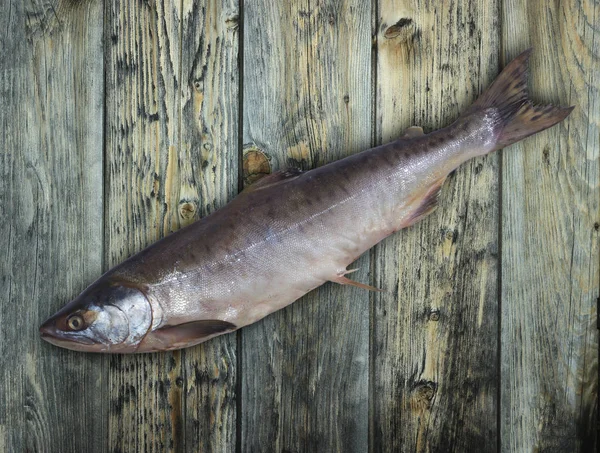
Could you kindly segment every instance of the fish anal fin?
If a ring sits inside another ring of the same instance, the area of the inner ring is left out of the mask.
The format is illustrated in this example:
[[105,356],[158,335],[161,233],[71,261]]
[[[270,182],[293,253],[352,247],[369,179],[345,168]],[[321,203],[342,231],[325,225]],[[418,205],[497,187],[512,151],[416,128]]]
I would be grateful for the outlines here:
[[152,332],[152,337],[157,341],[170,349],[194,345],[210,337],[220,334],[236,330],[237,326],[226,321],[216,320],[199,320],[175,325],[167,325],[157,329]]
[[415,209],[410,215],[407,220],[403,222],[402,228],[404,228],[414,224],[435,211],[438,206],[441,189],[446,178],[442,178],[428,190]]
[[424,135],[424,131],[423,131],[422,127],[416,126],[411,126],[405,130],[405,132],[402,138],[414,138],[419,137]]
[[382,290],[372,286],[354,281],[349,279],[343,275],[341,275],[332,280],[332,281],[339,284],[345,285],[349,285],[357,287],[363,289],[369,290],[371,291],[382,292]]
[[287,182],[298,177],[303,171],[299,169],[295,168],[288,168],[290,169],[281,170],[264,177],[260,179],[256,182],[245,188],[242,193],[248,193],[257,190],[272,186],[280,183]]

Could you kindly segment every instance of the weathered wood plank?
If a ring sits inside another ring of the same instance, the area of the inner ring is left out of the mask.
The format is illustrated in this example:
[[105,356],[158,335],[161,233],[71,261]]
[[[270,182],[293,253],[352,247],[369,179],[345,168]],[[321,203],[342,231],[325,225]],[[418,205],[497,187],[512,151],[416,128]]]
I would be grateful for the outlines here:
[[[183,164],[179,158],[180,96],[180,2],[161,0],[154,2],[135,2],[121,0],[106,3],[105,17],[107,42],[106,53],[106,171],[106,261],[108,267],[112,267],[139,250],[179,227],[178,175]],[[181,405],[183,378],[180,350],[172,353],[121,356],[111,357],[109,432],[108,444],[111,451],[179,451],[182,437]]]
[[38,328],[42,321],[80,292],[100,273],[102,264],[102,98],[103,88],[102,29],[102,2],[6,2],[0,3],[0,246],[3,256],[0,260],[0,409],[0,451],[102,451],[107,433],[104,372],[107,363],[102,356],[72,352],[49,345],[39,338]]
[[597,441],[598,335],[596,323],[596,299],[599,294],[599,236],[598,229],[600,201],[600,3],[591,1],[533,2],[510,0],[503,3],[504,26],[502,38],[506,61],[528,46],[535,47],[531,65],[531,88],[536,99],[577,107],[564,123],[503,152],[502,257],[502,372],[501,407],[502,451],[596,452]]
[[[107,14],[116,20],[110,25],[112,46],[107,59],[115,72],[107,85],[107,147],[110,164],[108,178],[109,195],[107,219],[111,219],[108,240],[112,265],[162,236],[194,221],[224,204],[237,190],[238,139],[237,80],[237,4],[232,1],[226,4],[212,0],[183,2],[168,1],[146,4],[117,3]],[[190,350],[139,357],[123,357],[113,360],[113,412],[111,418],[111,447],[123,450],[183,450],[234,449],[235,443],[236,338],[230,335]]]
[[[222,206],[237,193],[239,156],[238,131],[239,104],[238,99],[238,29],[239,13],[237,0],[195,0],[184,2],[182,11],[181,78],[181,134],[179,152],[181,165],[178,183],[179,213],[182,225],[204,217]],[[236,444],[236,388],[237,376],[236,333],[216,338],[202,345],[183,351],[182,356],[185,380],[182,405],[185,451],[234,451]]]
[[[371,354],[373,371],[373,417],[371,429],[372,451],[495,451],[497,446],[497,307],[498,238],[497,227],[499,209],[498,154],[470,161],[449,178],[443,189],[439,210],[420,223],[387,239],[374,251],[375,285],[388,291],[375,296]],[[387,142],[401,135],[403,128],[413,125],[423,126],[426,132],[448,125],[470,104],[497,73],[498,33],[497,2],[484,0],[443,2],[379,0],[378,4],[376,133],[378,142]]]
[[[244,5],[244,117],[243,130],[245,147],[266,153],[274,170],[291,166],[308,169],[369,147],[371,135],[371,4],[365,0],[278,2],[263,0],[245,0]],[[365,451],[367,447],[368,405],[368,366],[369,296],[364,290],[326,285],[300,301],[241,332],[242,358],[241,445],[244,451]],[[355,263],[361,270],[353,275],[360,281],[368,281],[368,256]]]

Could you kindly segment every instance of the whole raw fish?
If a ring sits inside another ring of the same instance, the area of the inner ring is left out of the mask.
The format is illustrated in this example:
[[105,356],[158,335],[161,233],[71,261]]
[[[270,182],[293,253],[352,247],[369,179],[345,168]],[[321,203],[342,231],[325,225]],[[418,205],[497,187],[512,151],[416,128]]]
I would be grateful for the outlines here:
[[74,350],[119,353],[169,350],[191,346],[252,323],[289,304],[328,281],[371,289],[375,288],[349,280],[347,266],[363,253],[389,235],[414,223],[428,214],[436,207],[439,191],[449,173],[469,159],[494,151],[554,125],[568,116],[573,107],[534,106],[526,95],[528,50],[511,62],[482,96],[450,126],[425,135],[420,128],[412,127],[397,141],[371,149],[310,171],[287,170],[270,175],[252,186],[219,211],[162,239],[106,273],[40,327],[42,337],[53,344]]

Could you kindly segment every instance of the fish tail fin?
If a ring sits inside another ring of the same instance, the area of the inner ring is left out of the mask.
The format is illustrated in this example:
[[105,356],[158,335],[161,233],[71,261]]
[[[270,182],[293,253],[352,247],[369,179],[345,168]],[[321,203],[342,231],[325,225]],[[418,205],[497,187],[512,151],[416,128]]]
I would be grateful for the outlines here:
[[574,107],[558,107],[551,105],[534,105],[530,99],[527,92],[528,70],[528,62],[532,49],[530,48],[522,53],[508,64],[494,81],[465,114],[469,114],[488,109],[496,109],[499,133],[495,149],[499,149],[521,140],[529,136],[546,129],[560,122],[568,116]]

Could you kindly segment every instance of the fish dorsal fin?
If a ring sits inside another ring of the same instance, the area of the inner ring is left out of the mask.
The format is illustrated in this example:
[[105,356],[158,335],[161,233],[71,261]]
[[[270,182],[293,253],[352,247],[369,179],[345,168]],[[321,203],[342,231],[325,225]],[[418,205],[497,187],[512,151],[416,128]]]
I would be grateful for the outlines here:
[[242,193],[246,193],[272,186],[280,183],[287,182],[296,178],[304,172],[300,169],[294,168],[288,168],[290,169],[281,170],[264,177],[259,180],[253,184],[244,189]]
[[220,320],[198,320],[185,323],[173,325],[167,325],[153,331],[152,335],[155,340],[171,349],[189,346],[202,342],[203,340],[216,335],[236,330],[238,328],[234,324]]
[[412,126],[408,128],[407,128],[402,138],[414,138],[419,137],[424,135],[424,131],[423,131],[422,127],[416,126]]

